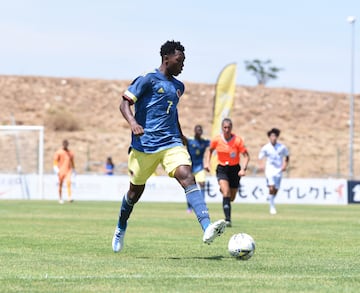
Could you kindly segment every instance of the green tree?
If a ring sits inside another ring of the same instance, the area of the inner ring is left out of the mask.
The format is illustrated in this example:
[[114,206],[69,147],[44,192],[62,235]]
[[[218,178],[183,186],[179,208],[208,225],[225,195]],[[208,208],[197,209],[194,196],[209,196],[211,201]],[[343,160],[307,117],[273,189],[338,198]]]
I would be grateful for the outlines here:
[[251,61],[247,60],[245,62],[246,70],[250,72],[256,77],[259,86],[260,85],[266,85],[270,79],[278,79],[278,75],[277,75],[279,71],[283,70],[283,69],[276,67],[271,64],[272,62],[273,61],[269,60],[262,61],[258,59],[255,59]]

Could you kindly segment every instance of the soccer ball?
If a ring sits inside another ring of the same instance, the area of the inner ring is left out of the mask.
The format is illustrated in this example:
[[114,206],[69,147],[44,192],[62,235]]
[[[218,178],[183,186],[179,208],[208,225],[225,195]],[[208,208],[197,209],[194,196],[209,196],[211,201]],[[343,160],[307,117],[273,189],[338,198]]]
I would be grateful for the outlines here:
[[245,233],[241,233],[237,234],[234,234],[230,239],[228,243],[228,250],[231,256],[241,260],[247,260],[251,258],[255,251],[255,243],[252,237],[249,235]]

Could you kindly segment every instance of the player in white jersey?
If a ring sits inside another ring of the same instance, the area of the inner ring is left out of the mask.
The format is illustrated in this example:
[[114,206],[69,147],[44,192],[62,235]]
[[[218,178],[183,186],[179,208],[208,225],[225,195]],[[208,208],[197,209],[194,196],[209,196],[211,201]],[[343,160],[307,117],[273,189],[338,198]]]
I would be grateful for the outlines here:
[[269,191],[270,214],[276,214],[277,212],[275,207],[274,200],[280,187],[282,176],[282,172],[286,170],[288,166],[289,162],[289,153],[287,147],[277,141],[280,134],[280,129],[274,128],[267,132],[269,142],[261,148],[260,152],[258,157],[260,161],[260,170],[264,170],[264,159],[266,158],[265,174]]

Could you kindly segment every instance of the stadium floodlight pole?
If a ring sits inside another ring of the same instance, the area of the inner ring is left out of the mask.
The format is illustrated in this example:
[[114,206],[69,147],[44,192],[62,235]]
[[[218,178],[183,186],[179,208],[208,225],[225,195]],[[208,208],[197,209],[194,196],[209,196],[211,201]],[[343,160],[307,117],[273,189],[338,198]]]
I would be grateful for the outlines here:
[[355,26],[356,18],[353,16],[349,16],[348,15],[347,20],[351,25],[351,60],[350,69],[351,67],[350,74],[350,89],[349,112],[350,115],[349,120],[349,150],[349,179],[352,179],[354,175],[353,158],[353,151],[354,129],[354,88],[355,58]]

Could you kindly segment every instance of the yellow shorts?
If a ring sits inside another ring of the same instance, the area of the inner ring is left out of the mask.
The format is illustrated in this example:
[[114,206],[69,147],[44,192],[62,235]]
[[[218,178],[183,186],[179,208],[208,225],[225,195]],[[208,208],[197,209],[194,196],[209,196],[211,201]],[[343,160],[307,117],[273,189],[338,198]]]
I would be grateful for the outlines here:
[[149,177],[154,173],[158,165],[161,164],[165,171],[170,177],[174,177],[174,175],[176,168],[182,165],[191,165],[190,156],[185,147],[181,146],[177,146],[155,153],[148,153],[140,152],[134,149],[132,149],[129,155],[128,162],[128,169],[130,178],[130,182],[135,185],[144,185]]
[[194,173],[195,178],[196,182],[205,182],[206,180],[206,173],[204,169],[203,169],[198,172]]

